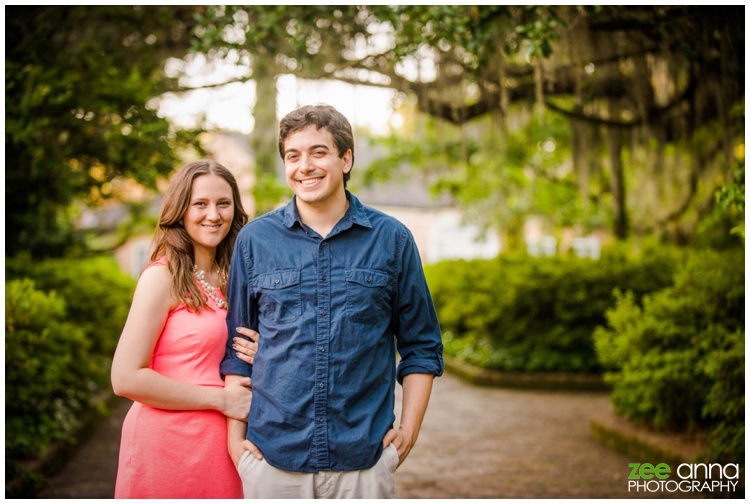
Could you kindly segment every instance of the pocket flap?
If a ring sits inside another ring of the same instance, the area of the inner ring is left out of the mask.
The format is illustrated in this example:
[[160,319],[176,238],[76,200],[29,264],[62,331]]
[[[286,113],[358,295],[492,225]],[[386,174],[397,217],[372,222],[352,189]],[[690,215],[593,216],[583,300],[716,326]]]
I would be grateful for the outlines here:
[[260,288],[267,289],[281,289],[300,284],[300,269],[290,269],[288,270],[281,270],[269,273],[258,275],[258,284]]
[[389,278],[387,274],[381,271],[355,268],[346,268],[346,277],[347,281],[356,283],[368,287],[382,287],[388,285]]

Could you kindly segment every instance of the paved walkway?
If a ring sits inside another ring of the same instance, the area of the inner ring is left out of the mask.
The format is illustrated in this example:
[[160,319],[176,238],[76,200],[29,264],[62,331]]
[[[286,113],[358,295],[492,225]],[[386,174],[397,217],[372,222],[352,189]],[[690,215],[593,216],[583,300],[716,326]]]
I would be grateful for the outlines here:
[[[431,400],[417,445],[397,473],[398,498],[648,498],[691,497],[683,494],[629,493],[627,480],[632,460],[595,441],[590,430],[590,419],[609,410],[609,401],[606,393],[526,391],[476,387],[447,374],[436,380]],[[130,402],[122,401],[116,408],[113,415],[99,426],[90,440],[41,494],[41,498],[111,498],[114,490],[120,425]]]

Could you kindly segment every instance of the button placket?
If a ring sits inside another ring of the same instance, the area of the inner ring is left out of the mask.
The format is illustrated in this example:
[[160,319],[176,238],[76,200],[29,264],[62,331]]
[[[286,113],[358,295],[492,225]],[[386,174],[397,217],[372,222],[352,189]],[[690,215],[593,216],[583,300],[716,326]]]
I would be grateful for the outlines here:
[[316,343],[318,350],[315,355],[316,360],[315,373],[314,405],[313,406],[315,418],[314,435],[314,441],[315,459],[319,470],[326,470],[330,463],[326,414],[328,406],[328,389],[329,363],[327,350],[330,338],[330,298],[331,294],[330,283],[330,249],[327,245],[327,241],[323,240],[317,248],[317,308],[318,312],[316,328]]

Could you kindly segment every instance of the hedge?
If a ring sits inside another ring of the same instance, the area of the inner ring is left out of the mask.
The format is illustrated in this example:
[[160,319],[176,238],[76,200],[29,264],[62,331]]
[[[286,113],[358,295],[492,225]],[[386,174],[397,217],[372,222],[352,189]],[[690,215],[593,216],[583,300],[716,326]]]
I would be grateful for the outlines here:
[[104,399],[111,394],[109,375],[112,357],[129,309],[134,281],[123,273],[111,258],[100,257],[80,260],[62,259],[34,262],[24,257],[6,260],[5,376],[6,494],[9,489],[9,482],[20,479],[40,483],[42,475],[33,473],[26,461],[39,459],[47,455],[51,446],[61,443],[73,443],[78,429],[93,411],[102,411],[105,407]]
[[562,256],[538,258],[520,254],[502,255],[495,259],[446,261],[424,268],[444,335],[445,352],[477,366],[506,371],[535,371],[597,373],[605,370],[596,355],[592,335],[597,327],[606,324],[605,312],[616,304],[615,289],[632,291],[637,298],[671,284],[674,269],[684,257],[684,253],[673,248],[656,247],[635,255],[627,253],[621,248],[607,250],[599,260]]
[[616,412],[632,420],[663,430],[695,432],[708,430],[711,449],[709,459],[735,463],[744,463],[744,388],[745,334],[744,249],[724,252],[706,251],[693,252],[675,274],[674,285],[647,296],[639,304],[631,292],[617,293],[617,305],[606,313],[608,325],[597,330],[594,335],[597,353],[602,362],[613,370],[604,376],[613,387],[612,400]]

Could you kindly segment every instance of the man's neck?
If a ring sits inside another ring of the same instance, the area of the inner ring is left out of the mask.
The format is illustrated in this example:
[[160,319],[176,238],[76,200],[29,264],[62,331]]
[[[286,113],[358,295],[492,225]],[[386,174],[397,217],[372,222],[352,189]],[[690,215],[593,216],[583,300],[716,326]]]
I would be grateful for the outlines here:
[[302,222],[322,236],[323,238],[327,237],[334,227],[347,212],[349,205],[345,192],[342,192],[340,197],[336,197],[334,201],[328,201],[320,205],[308,204],[298,198],[296,200],[296,206]]

